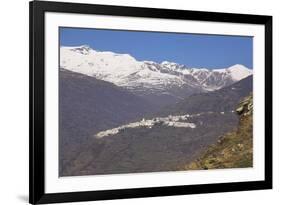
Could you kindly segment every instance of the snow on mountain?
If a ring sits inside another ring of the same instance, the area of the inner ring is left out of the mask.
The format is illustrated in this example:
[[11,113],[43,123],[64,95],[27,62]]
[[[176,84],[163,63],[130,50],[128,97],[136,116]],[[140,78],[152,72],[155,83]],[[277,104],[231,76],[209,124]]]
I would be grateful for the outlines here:
[[137,93],[145,96],[148,91],[153,94],[160,95],[160,93],[178,98],[182,98],[193,91],[196,92],[216,90],[238,81],[252,74],[252,70],[249,69],[242,65],[235,65],[228,68],[211,70],[204,68],[192,68],[172,62],[165,61],[160,64],[152,61],[139,61],[130,55],[128,54],[121,54],[105,51],[98,51],[93,49],[88,46],[82,45],[84,46],[70,47],[60,47],[60,67],[71,71],[83,74],[116,84],[118,86],[124,87]]
[[234,65],[228,68],[227,70],[230,74],[232,78],[233,79],[237,81],[238,81],[250,75],[252,75],[252,70],[249,69],[242,65],[237,64],[235,65]]
[[146,85],[153,86],[165,83],[169,84],[173,82],[179,84],[184,83],[180,77],[175,76],[165,73],[158,72],[158,69],[153,65],[146,62],[138,61],[133,57],[127,54],[119,54],[111,52],[101,52],[90,49],[86,46],[79,47],[61,47],[61,53],[60,66],[65,69],[80,73],[87,75],[96,77],[96,78],[111,82],[119,86],[125,86],[129,87],[139,85]]

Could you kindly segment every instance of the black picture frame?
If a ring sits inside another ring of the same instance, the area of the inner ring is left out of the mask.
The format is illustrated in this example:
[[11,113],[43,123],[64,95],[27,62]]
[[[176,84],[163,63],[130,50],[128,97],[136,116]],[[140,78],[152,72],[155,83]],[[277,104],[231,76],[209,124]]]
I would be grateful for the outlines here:
[[[30,14],[30,29],[29,33],[30,51],[30,83],[29,87],[30,97],[29,118],[30,126],[29,130],[30,134],[29,152],[30,154],[29,175],[29,202],[32,204],[39,204],[65,202],[100,200],[146,197],[207,193],[268,189],[272,189],[272,17],[270,16],[239,14],[193,11],[132,7],[85,4],[39,1],[32,1],[29,8]],[[45,55],[44,51],[45,33],[45,12],[55,12],[85,14],[93,14],[117,16],[147,17],[154,18],[171,19],[194,20],[214,22],[242,23],[249,24],[259,24],[265,26],[265,128],[265,180],[261,181],[253,181],[229,183],[191,185],[161,187],[112,190],[100,191],[89,191],[65,193],[45,193],[45,162],[44,158],[45,152],[44,139],[45,125],[45,84],[44,75]]]

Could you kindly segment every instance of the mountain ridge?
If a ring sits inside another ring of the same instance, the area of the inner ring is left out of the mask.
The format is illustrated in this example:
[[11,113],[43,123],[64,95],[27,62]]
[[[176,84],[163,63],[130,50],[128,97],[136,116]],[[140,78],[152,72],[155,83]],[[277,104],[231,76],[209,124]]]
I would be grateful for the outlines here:
[[245,97],[252,91],[253,87],[253,76],[249,76],[233,84],[212,92],[200,93],[193,94],[184,99],[179,102],[162,108],[162,111],[156,114],[163,116],[170,114],[182,114],[187,113],[192,114],[196,113],[213,111],[214,112],[224,112],[228,111],[235,110],[235,107],[243,97]]
[[123,87],[131,91],[135,94],[146,97],[150,102],[167,104],[178,101],[194,93],[206,92],[220,89],[224,87],[232,84],[252,74],[252,70],[249,69],[242,65],[237,64],[228,68],[211,70],[204,68],[191,68],[177,63],[165,61],[158,63],[151,61],[139,61],[129,54],[121,54],[108,51],[98,51],[93,49],[88,46],[67,47],[63,46],[60,49],[60,67],[64,69],[83,74],[102,80],[110,82],[118,86]]

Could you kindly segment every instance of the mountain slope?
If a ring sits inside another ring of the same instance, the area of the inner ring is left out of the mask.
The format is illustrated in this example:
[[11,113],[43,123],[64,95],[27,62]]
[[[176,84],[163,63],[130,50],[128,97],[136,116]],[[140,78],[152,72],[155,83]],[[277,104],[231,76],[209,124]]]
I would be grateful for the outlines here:
[[253,118],[252,114],[253,110],[253,102],[252,95],[243,100],[238,107],[236,111],[240,116],[238,128],[234,131],[228,133],[221,137],[216,143],[211,146],[202,154],[195,160],[186,166],[178,168],[188,170],[205,169],[231,168],[253,167]]
[[76,47],[60,47],[60,67],[75,72],[80,73],[113,83],[118,86],[128,89],[135,94],[145,97],[149,101],[159,105],[166,105],[180,100],[194,93],[213,91],[232,84],[252,74],[252,70],[247,68],[242,65],[235,65],[229,68],[210,70],[206,69],[188,68],[187,66],[165,61],[159,64],[151,61],[137,61],[135,58],[128,54],[121,54],[110,52],[97,51],[87,46],[80,46]]
[[[177,170],[179,165],[186,164],[190,162],[211,144],[215,143],[219,137],[235,128],[238,123],[238,118],[234,111],[237,104],[242,98],[252,92],[252,77],[247,78],[232,85],[219,90],[207,93],[196,94],[171,107],[167,107],[160,112],[153,114],[146,115],[142,121],[133,121],[128,124],[125,123],[120,126],[113,129],[104,130],[100,132],[90,140],[88,145],[75,159],[73,163],[75,166],[70,167],[64,175],[118,174],[119,173],[127,173]],[[101,148],[100,152],[96,154],[97,146],[97,142]]]
[[[146,127],[124,128],[115,134],[102,137],[97,136],[88,141],[88,146],[84,148],[74,160],[71,166],[64,172],[64,176],[107,174],[134,173],[168,171],[177,170],[176,168],[181,164],[186,164],[191,160],[202,150],[217,140],[217,137],[232,129],[236,126],[237,121],[231,113],[225,114],[215,113],[211,115],[191,117],[188,122],[192,126],[181,127],[169,126],[161,124],[150,127]],[[192,125],[197,126],[194,129]],[[95,151],[99,148],[99,152]]]
[[123,124],[133,120],[140,119],[145,114],[157,110],[152,105],[139,97],[123,89],[118,87],[111,83],[95,79],[95,78],[65,70],[60,70],[59,83],[59,106],[60,158],[61,168],[63,169],[70,160],[74,156],[81,150],[81,146],[86,142],[88,138],[92,136],[99,131]]

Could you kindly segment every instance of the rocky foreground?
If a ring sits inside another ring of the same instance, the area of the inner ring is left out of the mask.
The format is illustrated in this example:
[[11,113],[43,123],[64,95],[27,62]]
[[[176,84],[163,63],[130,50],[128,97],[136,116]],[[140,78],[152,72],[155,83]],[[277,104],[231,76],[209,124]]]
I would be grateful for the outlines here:
[[244,168],[253,166],[253,116],[252,118],[253,110],[253,99],[252,94],[241,101],[236,110],[236,112],[239,116],[240,119],[238,128],[234,131],[228,133],[220,138],[216,143],[212,145],[200,156],[194,161],[185,166],[184,165],[184,170],[214,169],[223,168]]

